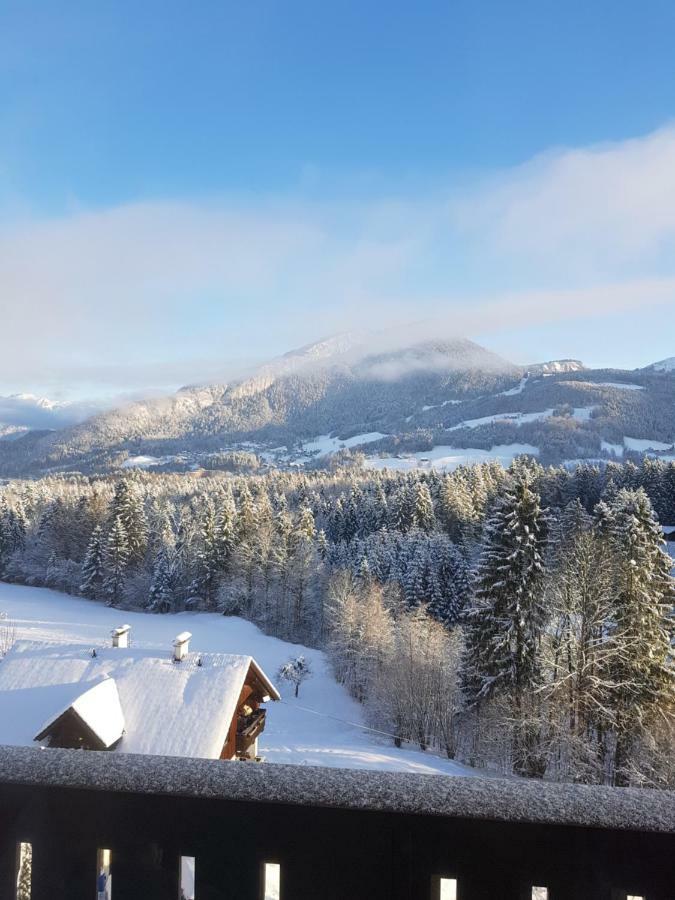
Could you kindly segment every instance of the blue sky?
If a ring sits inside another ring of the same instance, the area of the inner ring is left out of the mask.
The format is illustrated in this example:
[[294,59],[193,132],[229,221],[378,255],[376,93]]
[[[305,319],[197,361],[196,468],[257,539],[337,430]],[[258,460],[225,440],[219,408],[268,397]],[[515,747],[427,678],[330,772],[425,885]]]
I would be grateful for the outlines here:
[[391,326],[415,319],[474,337],[519,362],[564,355],[603,365],[638,366],[675,352],[675,67],[675,6],[670,2],[399,2],[205,2],[42,2],[0,1],[0,315],[0,392],[28,389],[82,396],[159,387],[216,376],[343,328]]

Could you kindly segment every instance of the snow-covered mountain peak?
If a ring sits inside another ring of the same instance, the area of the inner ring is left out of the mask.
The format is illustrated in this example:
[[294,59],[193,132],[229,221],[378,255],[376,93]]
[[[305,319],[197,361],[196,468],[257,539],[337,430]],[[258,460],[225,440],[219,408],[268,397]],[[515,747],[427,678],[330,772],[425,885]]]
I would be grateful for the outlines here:
[[288,352],[281,357],[282,360],[298,359],[313,360],[323,360],[349,352],[361,345],[365,338],[364,334],[352,331],[332,335]]
[[586,367],[582,361],[575,359],[560,359],[558,360],[552,360],[532,365],[527,368],[534,374],[560,374],[583,371]]
[[68,404],[63,401],[57,401],[46,397],[38,396],[32,393],[26,392],[22,392],[9,395],[6,399],[14,401],[42,409],[51,410],[58,408],[62,408]]

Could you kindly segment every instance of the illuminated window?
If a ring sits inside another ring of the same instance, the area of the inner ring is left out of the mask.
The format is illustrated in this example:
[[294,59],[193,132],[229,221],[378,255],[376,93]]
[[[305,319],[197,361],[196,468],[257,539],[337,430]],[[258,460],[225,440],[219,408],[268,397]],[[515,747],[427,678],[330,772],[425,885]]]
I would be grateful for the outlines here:
[[626,900],[645,900],[645,897],[641,895],[630,895],[626,894]]
[[439,881],[440,886],[438,895],[440,900],[457,900],[457,880],[449,878],[440,878]]
[[531,896],[532,900],[549,900],[549,891],[547,887],[541,886],[533,886]]
[[264,892],[263,894],[264,900],[280,900],[280,865],[275,863],[264,863]]
[[32,857],[32,845],[29,843],[19,843],[17,850],[17,869],[16,896],[17,900],[31,900]]
[[195,858],[183,856],[180,859],[180,887],[179,900],[195,900]]
[[111,849],[99,849],[97,855],[96,892],[96,900],[111,900],[112,894]]

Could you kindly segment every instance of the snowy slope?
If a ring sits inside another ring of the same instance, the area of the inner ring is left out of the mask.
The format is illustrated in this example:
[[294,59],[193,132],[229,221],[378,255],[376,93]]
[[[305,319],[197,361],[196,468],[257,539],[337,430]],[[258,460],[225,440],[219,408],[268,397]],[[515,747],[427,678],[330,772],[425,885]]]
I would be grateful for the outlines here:
[[265,636],[252,624],[238,618],[205,613],[185,613],[164,616],[117,611],[98,604],[45,589],[0,584],[0,613],[5,613],[15,626],[17,639],[49,640],[83,644],[88,647],[108,646],[110,631],[124,622],[131,625],[131,638],[133,647],[169,646],[179,632],[187,630],[193,634],[191,649],[206,651],[252,655],[273,680],[280,665],[292,655],[304,654],[309,660],[314,674],[302,687],[297,701],[292,695],[292,688],[281,682],[282,702],[269,704],[267,724],[260,743],[260,751],[268,762],[347,767],[410,772],[473,775],[476,771],[446,759],[412,749],[396,749],[389,739],[358,727],[364,724],[362,709],[332,677],[329,664],[322,652]]
[[675,357],[671,357],[657,362],[648,367],[654,371],[661,372],[671,372],[675,371]]
[[493,461],[497,461],[505,467],[509,466],[517,456],[524,454],[535,456],[540,452],[537,447],[527,444],[509,444],[507,445],[495,445],[489,450],[470,448],[457,448],[447,445],[434,446],[431,450],[398,457],[370,457],[365,460],[365,467],[378,470],[387,469],[402,471],[428,467],[444,471],[452,471],[458,467]]

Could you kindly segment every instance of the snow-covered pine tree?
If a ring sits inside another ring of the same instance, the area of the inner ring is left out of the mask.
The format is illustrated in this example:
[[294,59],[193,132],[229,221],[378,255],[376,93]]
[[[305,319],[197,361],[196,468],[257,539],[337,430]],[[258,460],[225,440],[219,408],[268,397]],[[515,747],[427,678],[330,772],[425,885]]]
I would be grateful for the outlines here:
[[640,740],[648,733],[655,716],[672,715],[675,696],[675,671],[671,655],[675,629],[672,615],[675,592],[670,572],[672,561],[663,548],[663,536],[646,493],[641,489],[634,491],[620,490],[611,504],[612,520],[610,538],[613,551],[614,591],[613,616],[610,639],[614,651],[608,657],[605,674],[612,684],[611,693],[612,716],[616,739],[613,779],[615,784],[626,785],[637,777],[635,758]]
[[235,539],[235,530],[236,508],[229,484],[222,495],[218,497],[216,505],[215,536],[215,542],[218,566],[221,571],[226,571],[229,565]]
[[239,495],[239,503],[237,519],[237,526],[236,535],[238,543],[251,542],[255,539],[258,523],[258,515],[256,503],[247,484],[244,484]]
[[98,599],[102,593],[104,573],[104,559],[103,534],[101,526],[97,525],[92,532],[82,566],[82,578],[80,586],[81,594],[92,599]]
[[203,500],[203,509],[199,532],[199,545],[195,562],[195,577],[189,593],[201,596],[207,608],[212,609],[215,603],[215,595],[222,556],[221,548],[218,539],[216,514],[212,504],[206,496]]
[[519,726],[527,717],[527,701],[541,682],[541,665],[540,644],[546,622],[542,585],[544,572],[543,557],[546,545],[547,519],[540,506],[539,496],[531,489],[528,476],[521,476],[499,499],[486,527],[477,575],[474,600],[466,618],[466,641],[461,676],[462,686],[470,706],[494,695],[501,695],[511,704],[516,722],[513,750],[514,769],[522,774],[533,774],[535,734]]
[[457,625],[464,607],[470,602],[471,590],[470,574],[465,560],[458,548],[443,535],[435,535],[430,542],[429,556],[432,567],[428,613],[435,619],[447,627]]
[[579,500],[575,500],[564,509],[556,527],[557,539],[549,555],[546,596],[551,622],[547,630],[547,657],[548,687],[546,694],[549,720],[552,724],[551,753],[555,777],[587,782],[602,780],[602,736],[604,727],[602,711],[609,706],[608,682],[600,673],[608,651],[606,639],[611,607],[611,578],[612,562],[607,542],[584,509]]
[[432,498],[428,485],[421,480],[416,486],[415,491],[414,509],[413,518],[414,526],[426,533],[431,533],[434,529],[436,524],[436,520]]
[[324,561],[328,558],[329,552],[329,544],[324,530],[320,529],[317,535],[316,545],[320,558]]
[[114,521],[119,520],[123,528],[127,543],[128,561],[129,565],[138,565],[142,560],[146,552],[148,540],[148,531],[147,520],[142,500],[135,485],[130,479],[124,478],[117,482],[110,509],[110,520],[114,528]]
[[106,542],[104,558],[104,574],[103,589],[106,599],[107,605],[114,606],[118,604],[122,598],[129,561],[129,550],[126,532],[123,524],[120,518],[116,518],[113,522]]
[[158,554],[154,568],[149,600],[148,609],[154,612],[166,613],[172,610],[175,598],[173,584],[173,568],[169,556],[168,548],[162,548]]
[[427,587],[427,566],[428,548],[425,542],[421,540],[418,532],[412,535],[413,540],[408,542],[408,552],[402,579],[402,585],[406,602],[411,609],[418,608],[429,601],[430,597]]

